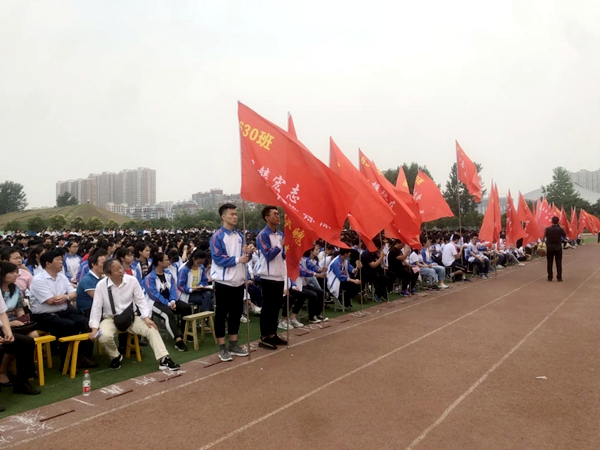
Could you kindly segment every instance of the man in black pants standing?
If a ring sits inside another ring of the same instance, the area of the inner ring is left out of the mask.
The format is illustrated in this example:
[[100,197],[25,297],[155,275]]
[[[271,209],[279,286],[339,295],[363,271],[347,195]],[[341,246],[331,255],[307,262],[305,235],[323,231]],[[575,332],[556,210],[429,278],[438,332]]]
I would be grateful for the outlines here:
[[562,238],[566,238],[566,234],[563,228],[558,225],[559,221],[558,217],[554,216],[552,219],[552,226],[545,228],[544,239],[547,245],[547,267],[548,281],[553,281],[553,261],[556,260],[557,278],[557,282],[562,282]]
[[[226,203],[219,208],[219,214],[222,219],[222,227],[214,233],[210,240],[210,249],[212,257],[211,278],[215,280],[215,300],[216,304],[215,321],[215,335],[220,346],[219,358],[223,361],[232,361],[232,355],[243,357],[248,356],[248,350],[239,346],[237,341],[240,322],[243,310],[244,294],[244,286],[246,279],[246,264],[248,260],[248,254],[253,251],[253,246],[243,246],[243,236],[235,229],[238,221],[237,208],[234,204]],[[229,349],[225,345],[226,321],[229,338]]]

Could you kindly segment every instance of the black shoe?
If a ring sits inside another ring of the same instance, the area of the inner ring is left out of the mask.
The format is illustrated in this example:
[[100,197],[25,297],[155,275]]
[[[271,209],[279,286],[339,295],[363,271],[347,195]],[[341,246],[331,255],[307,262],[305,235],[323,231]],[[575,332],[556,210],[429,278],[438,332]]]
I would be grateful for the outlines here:
[[471,282],[473,281],[467,278],[465,278],[461,281],[466,282]]
[[562,278],[558,278],[557,281],[559,282],[563,282],[563,279]]
[[13,389],[13,393],[18,394],[33,395],[37,395],[41,393],[42,392],[38,389],[33,387],[30,383],[26,381],[26,382],[17,383],[14,387]]
[[269,337],[270,342],[274,344],[275,345],[288,345],[288,342],[280,337],[276,334],[274,337],[270,338]]
[[177,371],[180,369],[180,365],[171,360],[169,356],[164,356],[159,362],[159,370],[165,370],[167,369],[173,371]]
[[273,344],[269,338],[261,338],[261,339],[258,344],[259,347],[269,350],[275,350],[278,348],[277,347],[274,343]]
[[175,346],[178,351],[184,352],[188,350],[186,345],[182,338],[181,340],[177,341],[176,340]]
[[119,355],[119,356],[113,359],[110,364],[110,368],[114,370],[120,369],[121,367],[121,362],[123,359],[123,355]]
[[86,357],[80,357],[77,363],[77,368],[87,369],[99,367],[99,363],[93,360]]

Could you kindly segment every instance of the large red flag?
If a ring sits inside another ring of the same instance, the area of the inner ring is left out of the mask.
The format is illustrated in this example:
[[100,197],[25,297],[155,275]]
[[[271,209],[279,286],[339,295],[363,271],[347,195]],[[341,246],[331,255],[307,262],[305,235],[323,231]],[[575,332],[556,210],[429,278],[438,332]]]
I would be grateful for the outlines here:
[[414,213],[411,209],[397,194],[394,187],[383,175],[377,168],[374,163],[370,160],[359,150],[360,171],[372,185],[372,186],[390,206],[396,215],[393,221],[386,230],[386,235],[399,238],[405,243],[415,248],[420,247],[420,215]]
[[571,236],[568,237],[571,239],[577,239],[579,233],[578,232],[578,225],[576,209],[573,206],[571,209],[571,217],[570,224]]
[[419,206],[419,210],[422,222],[429,222],[444,217],[453,217],[454,215],[436,184],[431,180],[427,174],[419,170],[415,182],[413,192],[413,197]]
[[491,192],[482,225],[479,234],[481,241],[490,241],[488,242],[498,241],[501,228],[497,226],[500,220],[499,213],[499,203],[498,192],[493,182],[492,183]]
[[553,216],[553,212],[545,197],[544,197],[539,206],[537,213],[537,221],[539,230],[544,230],[551,225],[551,220]]
[[349,221],[353,229],[359,233],[367,245],[370,250],[374,251],[375,247],[371,240],[394,219],[395,214],[379,194],[375,191],[370,183],[359,171],[343,153],[330,137],[330,168],[346,181],[353,185],[357,192],[356,198],[350,210]]
[[[276,203],[293,210],[305,226],[317,230],[319,235],[331,243],[338,240],[349,209],[356,195],[355,189],[339,177],[320,161],[295,138],[284,130],[260,116],[242,103],[238,103],[238,112],[242,153],[242,163],[247,158],[277,199]],[[248,180],[242,179],[242,190],[245,200],[257,201],[252,190],[245,185]]]
[[525,223],[526,243],[536,241],[543,236],[539,231],[535,218],[535,214],[529,208],[522,194],[519,191],[519,199],[518,220]]
[[570,235],[572,234],[570,227],[570,224],[563,206],[561,204],[561,209],[559,213],[559,223],[561,226],[565,231],[566,236],[570,239]]
[[516,210],[515,209],[510,191],[510,189],[508,192],[506,214],[506,245],[514,244],[520,239],[526,237],[526,233],[521,224]]
[[533,216],[521,192],[519,192],[518,205],[518,218],[520,222],[528,222],[532,220]]
[[468,191],[474,198],[477,204],[481,201],[482,193],[482,189],[476,166],[463,150],[457,141],[456,140],[457,166],[457,172],[458,180],[466,185]]

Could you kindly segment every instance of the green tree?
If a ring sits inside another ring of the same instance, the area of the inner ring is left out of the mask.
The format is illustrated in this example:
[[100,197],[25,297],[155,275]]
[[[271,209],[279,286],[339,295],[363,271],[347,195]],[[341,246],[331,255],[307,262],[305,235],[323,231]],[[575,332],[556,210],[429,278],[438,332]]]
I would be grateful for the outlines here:
[[103,228],[104,224],[102,220],[95,216],[94,216],[88,220],[87,225],[87,229],[90,230],[98,230]]
[[125,222],[122,224],[122,229],[138,229],[138,225],[136,221],[134,220],[130,220]]
[[41,216],[37,215],[30,218],[27,223],[27,227],[29,231],[40,232],[38,231],[43,231],[46,227],[46,222]]
[[562,167],[557,167],[553,169],[553,181],[549,184],[545,186],[542,186],[542,191],[546,196],[547,201],[550,203],[554,203],[559,209],[561,205],[568,211],[571,207],[583,208],[587,210],[592,208],[591,207],[590,203],[583,199],[575,189],[572,181],[567,170]]
[[60,230],[64,229],[67,224],[67,220],[64,215],[54,215],[48,218],[48,226],[53,229],[56,230]]
[[113,219],[109,219],[105,225],[106,228],[110,230],[116,230],[120,228],[119,224],[114,220]]
[[[409,191],[412,195],[415,181],[419,170],[423,171],[426,174],[433,180],[433,176],[429,171],[426,166],[420,166],[417,162],[412,162],[409,166],[406,162],[402,165],[407,181]],[[399,167],[395,169],[389,169],[383,172],[383,174],[395,187],[399,171]]]
[[56,206],[58,207],[62,207],[76,205],[78,204],[78,200],[67,191],[63,194],[58,196],[56,199]]
[[13,220],[8,222],[4,225],[4,229],[7,231],[14,231],[21,230],[21,223],[17,220]]
[[152,226],[152,228],[157,229],[170,229],[173,225],[172,221],[165,217],[164,217],[157,219],[153,219],[151,220]]
[[596,216],[600,217],[600,199],[598,199],[594,205],[592,205],[589,212],[590,212]]
[[0,184],[0,215],[16,211],[23,211],[27,206],[27,202],[26,195],[21,184],[10,181],[6,181]]
[[[457,164],[454,162],[449,175],[449,179],[446,183],[446,187],[442,194],[454,214],[458,216],[459,209],[458,204],[458,198],[460,194],[460,211],[461,215],[478,210],[477,209],[477,204],[469,193],[465,184],[458,181],[457,174]],[[484,183],[479,176],[482,188],[482,197],[486,195],[487,190],[483,189]],[[483,167],[480,163],[475,163],[478,173],[480,173]]]
[[70,228],[76,230],[83,229],[87,226],[82,216],[76,216],[70,223]]

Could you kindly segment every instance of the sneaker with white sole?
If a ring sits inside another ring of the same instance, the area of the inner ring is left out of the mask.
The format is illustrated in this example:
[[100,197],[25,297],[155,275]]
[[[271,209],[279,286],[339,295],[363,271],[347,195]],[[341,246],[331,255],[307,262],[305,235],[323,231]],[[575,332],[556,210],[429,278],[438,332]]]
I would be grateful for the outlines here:
[[295,318],[294,319],[290,319],[290,324],[295,328],[300,328],[304,327],[304,324],[303,324]]
[[279,328],[285,330],[291,330],[294,328],[292,324],[288,324],[287,320],[285,321],[283,320],[279,322],[278,327]]
[[499,264],[499,265],[496,266],[497,269],[504,269],[504,266]]
[[448,286],[444,283],[443,283],[438,286],[442,289],[446,289],[450,287]]
[[231,346],[230,344],[229,349],[230,356],[231,355],[242,357],[245,357],[249,355],[249,352],[245,349],[236,344],[237,345]]
[[518,266],[522,266],[521,267],[526,265],[522,263],[519,263]]
[[240,319],[240,322],[243,323],[248,323],[249,321],[249,319],[244,315],[242,315]]
[[166,357],[161,358],[159,362],[159,370],[167,370],[176,371],[180,370],[180,365],[171,360],[169,356],[164,356]]
[[327,317],[321,316],[323,315],[319,315],[315,317],[321,321],[321,322],[325,322],[329,321],[329,318]]
[[260,315],[262,310],[262,308],[255,305],[251,307],[252,311],[255,315]]
[[220,360],[225,362],[230,361],[234,360],[233,359],[229,351],[225,348],[220,350],[219,355]]
[[316,316],[313,316],[309,321],[310,323],[314,323],[314,324],[323,322]]

